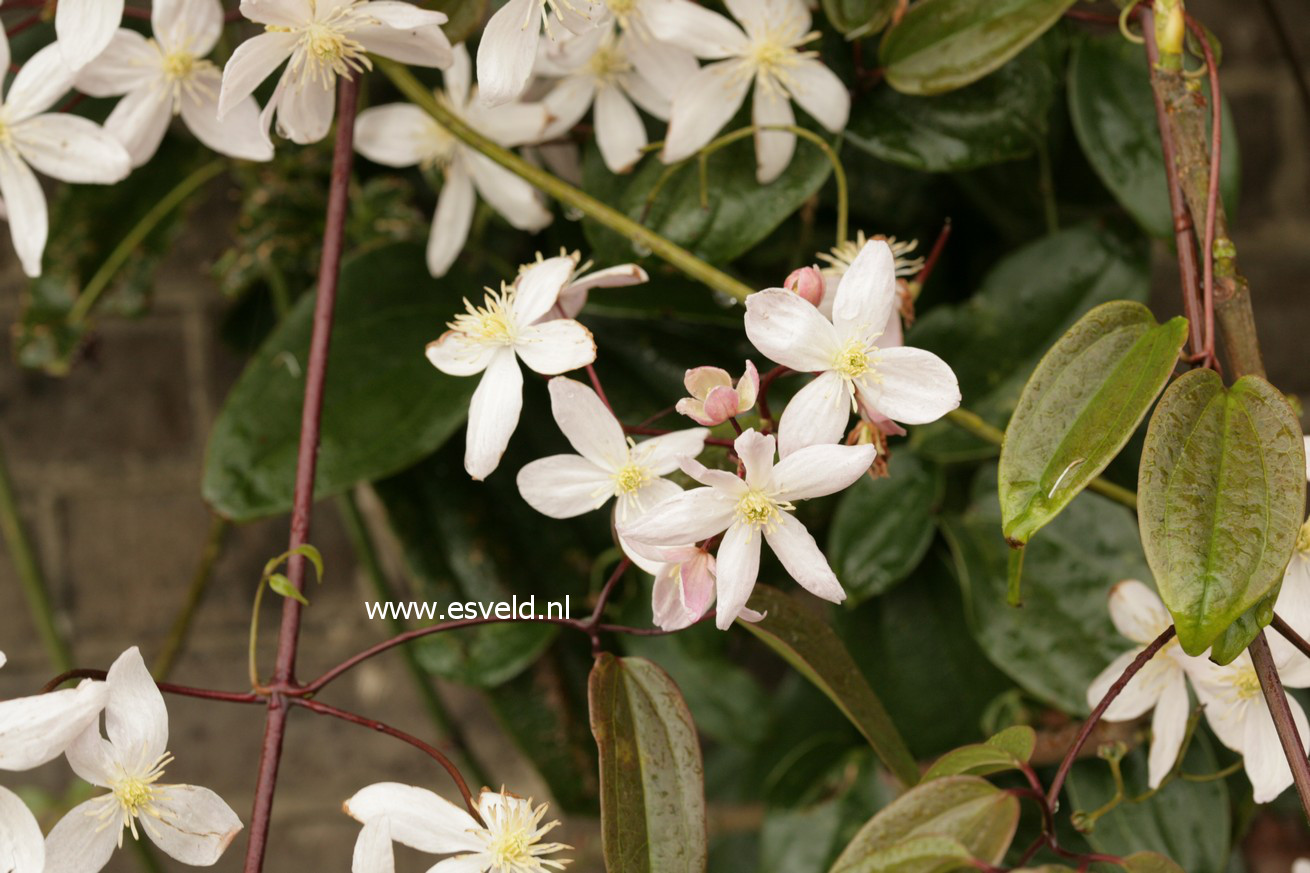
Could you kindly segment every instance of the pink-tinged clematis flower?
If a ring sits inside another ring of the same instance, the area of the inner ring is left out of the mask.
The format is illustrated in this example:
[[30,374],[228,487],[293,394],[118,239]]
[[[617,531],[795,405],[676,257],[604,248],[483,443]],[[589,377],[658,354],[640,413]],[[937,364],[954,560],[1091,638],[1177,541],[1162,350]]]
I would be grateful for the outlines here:
[[168,715],[163,698],[135,646],[122,654],[111,667],[107,675],[108,695],[105,711],[106,740],[97,723],[92,723],[65,752],[72,768],[82,779],[111,791],[78,805],[62,818],[46,838],[47,873],[98,873],[108,862],[115,848],[121,848],[125,829],[136,839],[142,830],[166,855],[194,867],[214,865],[242,827],[239,817],[217,794],[203,787],[160,782],[173,757],[167,750],[169,735]]
[[524,92],[531,78],[543,27],[549,40],[560,36],[556,28],[562,25],[566,32],[584,33],[603,21],[606,15],[604,3],[594,0],[509,0],[489,20],[480,39],[477,60],[477,74],[481,89],[481,99],[487,105],[496,105],[516,99]]
[[796,294],[818,308],[824,299],[825,287],[825,279],[823,274],[817,266],[810,266],[796,269],[784,280],[783,288]]
[[691,396],[679,400],[675,407],[677,412],[704,426],[711,427],[721,424],[731,418],[747,411],[754,406],[758,395],[760,381],[758,372],[753,362],[746,360],[744,374],[734,386],[729,374],[720,368],[705,366],[686,371],[684,385]]
[[459,377],[483,374],[470,406],[466,439],[465,468],[474,479],[483,479],[497,468],[521,414],[523,378],[518,360],[542,375],[556,375],[584,367],[595,360],[596,347],[590,331],[573,319],[542,320],[556,305],[561,292],[571,280],[577,263],[573,257],[551,258],[533,265],[511,285],[503,284],[500,292],[488,291],[482,307],[465,300],[467,312],[457,315],[440,338],[426,346],[427,359],[442,372]]
[[[537,511],[553,518],[571,518],[600,508],[614,498],[614,524],[620,532],[654,505],[682,490],[678,485],[663,477],[678,469],[680,459],[701,454],[708,431],[699,427],[635,442],[626,438],[620,423],[592,389],[575,380],[561,377],[549,381],[553,416],[578,455],[557,455],[535,460],[521,469],[516,480],[523,499]],[[629,548],[620,534],[619,544],[632,561],[649,573],[658,573],[663,562],[645,557]]]
[[928,351],[907,347],[887,347],[881,341],[890,319],[895,318],[898,298],[893,252],[884,241],[869,241],[839,283],[834,296],[831,321],[812,305],[785,289],[769,289],[752,294],[746,301],[745,328],[752,343],[769,358],[796,371],[817,373],[819,377],[799,391],[785,409],[779,421],[779,445],[783,458],[804,447],[841,441],[852,410],[863,410],[869,418],[877,414],[904,424],[927,424],[959,406],[961,397],[956,376],[946,363]]
[[846,595],[813,537],[793,515],[794,502],[832,494],[851,486],[869,467],[877,453],[873,446],[816,445],[801,449],[774,465],[775,439],[748,428],[733,444],[745,468],[745,480],[725,471],[709,469],[689,458],[682,462],[683,471],[706,487],[687,490],[654,506],[634,524],[619,532],[635,550],[661,559],[663,549],[704,541],[723,532],[716,559],[717,627],[725,630],[741,613],[753,589],[759,570],[761,539],[766,540],[792,578],[818,597],[840,603]]
[[716,567],[714,556],[700,547],[685,547],[678,549],[670,549],[665,554],[666,559],[655,577],[652,592],[652,609],[654,625],[666,631],[680,630],[693,624],[701,618],[715,601]]

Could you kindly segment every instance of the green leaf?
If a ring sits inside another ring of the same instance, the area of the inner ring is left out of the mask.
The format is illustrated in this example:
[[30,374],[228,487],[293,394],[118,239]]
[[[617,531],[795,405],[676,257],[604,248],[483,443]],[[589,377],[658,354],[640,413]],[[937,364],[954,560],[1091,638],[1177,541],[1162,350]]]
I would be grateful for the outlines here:
[[1261,377],[1245,376],[1228,389],[1216,373],[1202,368],[1183,375],[1164,393],[1148,428],[1138,477],[1142,541],[1162,597],[1174,618],[1181,647],[1190,655],[1200,655],[1224,631],[1280,583],[1302,523],[1306,494],[1305,453],[1299,420],[1285,397]]
[[[455,378],[439,373],[424,359],[424,345],[439,336],[447,319],[462,309],[461,298],[483,284],[454,272],[438,283],[427,274],[421,247],[405,244],[376,249],[348,260],[341,273],[325,393],[315,493],[320,498],[345,491],[356,483],[373,480],[407,467],[443,444],[463,423],[477,378]],[[203,481],[203,496],[223,516],[242,521],[289,511],[292,502],[304,382],[315,297],[307,294],[261,347],[228,396],[211,433]]]
[[856,39],[876,33],[884,28],[890,21],[898,0],[823,0],[822,4],[824,11],[833,27],[849,39]]
[[1107,600],[1110,587],[1127,577],[1150,581],[1132,511],[1089,491],[1081,495],[1026,548],[1026,588],[1022,610],[1005,603],[1007,559],[1011,550],[1000,534],[1000,513],[991,472],[980,474],[974,488],[974,502],[961,517],[942,516],[941,523],[955,559],[956,571],[973,635],[992,662],[1030,694],[1068,713],[1087,713],[1086,690],[1094,678],[1124,649],[1124,641],[1108,619]]
[[977,80],[1003,65],[1057,22],[1075,0],[991,0],[982,4],[976,0],[921,0],[912,6],[899,24],[885,33],[880,48],[880,56],[888,82],[898,90],[911,94],[929,95],[954,90]]
[[600,755],[601,825],[606,870],[616,873],[703,873],[706,867],[707,839],[701,753],[694,725],[677,686],[657,665],[639,658],[618,658],[604,653],[597,658],[589,684],[591,724]]
[[1021,725],[1012,727],[988,739],[985,743],[966,746],[949,752],[936,761],[923,777],[924,781],[952,775],[972,775],[981,776],[1012,769],[1018,769],[1030,758],[1036,742],[1036,734],[1031,727]]
[[[1115,34],[1099,38],[1087,37],[1077,41],[1071,58],[1068,83],[1070,115],[1082,150],[1106,187],[1148,233],[1162,239],[1174,239],[1174,224],[1170,205],[1163,152],[1144,50]],[[1235,206],[1240,170],[1237,133],[1225,100],[1222,129],[1221,184],[1222,197],[1231,211]]]
[[[918,844],[919,858],[914,858],[914,850],[907,848],[907,841],[928,837],[958,842],[964,850],[963,858],[976,858],[991,865],[999,862],[1012,841],[1019,817],[1019,800],[978,777],[958,775],[925,782],[908,791],[873,817],[860,831],[832,867],[831,873],[864,873],[868,871],[895,870],[899,873],[934,873],[957,868],[960,854],[943,854],[948,848],[940,843],[934,853],[929,844]],[[901,846],[908,856],[903,863],[894,863],[896,846]]]
[[[828,158],[810,142],[799,140],[793,161],[778,179],[767,185],[758,185],[752,140],[748,138],[717,150],[708,160],[707,208],[702,207],[700,177],[695,159],[674,172],[658,192],[647,214],[648,196],[668,169],[653,155],[645,159],[630,175],[614,175],[606,168],[594,143],[586,149],[583,167],[583,188],[594,196],[707,261],[721,265],[736,259],[759,243],[820,189],[833,170]],[[634,250],[631,241],[587,219],[582,223],[596,259],[601,265],[625,262],[648,253]]]
[[[1231,849],[1229,795],[1224,779],[1198,782],[1176,779],[1166,784],[1159,792],[1140,802],[1125,802],[1099,818],[1086,838],[1095,851],[1122,856],[1144,849],[1174,858],[1189,873],[1226,873]],[[1066,785],[1072,809],[1094,810],[1113,798],[1115,790],[1113,778],[1105,761],[1086,759],[1075,763]],[[1144,745],[1133,750],[1122,762],[1126,793],[1132,798],[1147,792],[1147,751]],[[1184,772],[1203,776],[1220,769],[1206,736],[1200,732],[1193,737],[1185,759]],[[1143,866],[1135,869],[1157,873],[1179,870],[1179,866],[1157,867]]]
[[999,489],[1005,536],[1013,542],[1025,543],[1106,468],[1132,436],[1172,374],[1187,333],[1187,320],[1179,317],[1159,326],[1148,308],[1132,301],[1115,301],[1098,306],[1078,321],[1048,352],[1031,375],[1008,426],[999,465]]
[[[1050,347],[1086,312],[1102,303],[1117,299],[1147,300],[1149,273],[1145,247],[1086,224],[1053,234],[1012,252],[987,273],[980,288],[965,304],[933,307],[911,330],[906,343],[935,352],[954,367],[967,407],[996,427],[1005,427],[1033,370]],[[946,421],[915,429],[910,443],[927,459],[945,462],[993,457],[997,450]]]
[[1281,582],[1260,601],[1246,611],[1215,639],[1210,648],[1210,657],[1217,663],[1230,663],[1246,649],[1263,628],[1267,627],[1272,620],[1275,606],[1281,587]]
[[914,837],[888,847],[871,852],[863,861],[849,869],[863,873],[919,873],[947,871],[972,867],[972,858],[967,848],[956,839],[932,835]]
[[940,467],[923,462],[912,450],[897,451],[889,466],[889,477],[876,480],[864,476],[842,496],[829,531],[827,555],[849,597],[848,606],[854,606],[866,599],[883,593],[906,577],[920,562],[931,544],[935,531],[935,510],[942,496],[944,482]]
[[889,162],[925,172],[961,171],[1030,156],[1047,133],[1047,117],[1060,79],[1056,69],[1058,49],[1053,40],[1043,39],[991,74],[973,84],[948,94],[929,97],[909,95],[890,88],[878,88],[854,104],[845,139],[852,145]]
[[285,575],[280,573],[275,573],[268,577],[268,585],[271,590],[283,597],[294,599],[307,607],[310,603],[303,593],[296,589]]
[[1121,866],[1129,873],[1185,873],[1183,868],[1165,856],[1152,852],[1138,852],[1123,858]]
[[776,589],[757,583],[749,602],[750,608],[766,614],[765,619],[757,623],[739,622],[742,626],[764,642],[831,699],[868,741],[888,769],[906,785],[913,785],[920,777],[917,765],[882,704],[863,677],[842,642],[829,626],[800,604]]
[[324,563],[321,554],[317,548],[309,544],[304,544],[290,551],[287,555],[299,555],[309,560],[314,567],[316,572],[316,578],[319,584],[323,582],[324,568]]

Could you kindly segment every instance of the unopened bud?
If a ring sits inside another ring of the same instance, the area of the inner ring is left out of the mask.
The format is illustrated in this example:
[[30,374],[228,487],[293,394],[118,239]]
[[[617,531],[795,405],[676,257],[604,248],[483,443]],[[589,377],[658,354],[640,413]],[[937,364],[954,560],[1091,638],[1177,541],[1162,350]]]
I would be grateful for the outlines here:
[[817,266],[809,266],[795,270],[784,280],[784,288],[795,293],[813,305],[818,306],[823,298],[825,287],[825,279]]

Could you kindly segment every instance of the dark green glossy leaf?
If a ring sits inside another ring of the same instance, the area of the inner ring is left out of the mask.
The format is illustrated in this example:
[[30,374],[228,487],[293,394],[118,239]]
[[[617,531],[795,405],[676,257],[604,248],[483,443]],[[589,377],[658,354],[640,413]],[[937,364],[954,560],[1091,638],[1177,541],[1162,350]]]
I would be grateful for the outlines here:
[[[326,387],[315,494],[322,498],[405,468],[441,445],[462,425],[477,378],[461,379],[438,373],[424,358],[424,345],[441,334],[445,322],[462,307],[461,298],[483,284],[454,272],[438,283],[426,271],[421,247],[395,244],[350,259],[342,268]],[[203,482],[203,496],[220,513],[235,520],[247,520],[288,511],[292,503],[306,361],[315,299],[307,294],[265,342],[229,394],[211,433]]]
[[[700,179],[696,160],[675,171],[658,192],[647,213],[648,196],[668,168],[654,156],[647,157],[630,175],[610,174],[594,145],[588,146],[584,159],[584,190],[707,261],[718,264],[730,262],[754,247],[820,189],[832,171],[830,160],[813,144],[800,139],[794,158],[784,174],[768,185],[758,185],[752,141],[748,138],[715,152],[708,161],[707,207],[702,207]],[[634,250],[630,241],[586,219],[583,224],[597,261],[603,265],[630,261],[648,253]]]
[[1132,301],[1115,301],[1098,306],[1078,321],[1045,355],[1028,382],[1008,426],[999,464],[999,491],[1006,538],[1024,544],[1106,468],[1131,437],[1172,374],[1187,333],[1187,320],[1178,317],[1160,326],[1147,307]]
[[[1073,52],[1068,81],[1070,114],[1082,149],[1100,178],[1127,211],[1154,237],[1173,239],[1174,233],[1162,148],[1144,50],[1116,35],[1078,40]],[[1223,118],[1221,166],[1221,191],[1230,210],[1234,208],[1240,172],[1236,130],[1226,105]]]
[[1228,388],[1213,370],[1194,370],[1177,379],[1161,399],[1148,429],[1138,479],[1142,541],[1163,600],[1174,618],[1181,647],[1190,654],[1199,655],[1238,618],[1280,584],[1302,522],[1306,488],[1304,444],[1298,418],[1286,398],[1264,379],[1247,375]]
[[1017,768],[1030,758],[1036,742],[1036,735],[1031,727],[1022,725],[1012,727],[990,738],[984,743],[967,746],[949,752],[936,761],[923,776],[924,781],[955,775],[971,775],[982,776]]
[[922,0],[911,7],[899,25],[887,31],[880,46],[880,56],[888,82],[904,93],[928,95],[954,90],[977,80],[1003,65],[1057,22],[1075,0]]
[[823,0],[822,4],[824,11],[833,27],[849,39],[857,39],[880,31],[888,24],[897,5],[897,0]]
[[942,496],[943,479],[940,467],[922,461],[910,450],[896,452],[889,466],[889,477],[881,479],[862,478],[842,496],[829,531],[827,555],[849,597],[848,605],[853,606],[868,598],[885,592],[908,575],[921,561],[931,543],[935,530],[935,509]]
[[[1086,837],[1095,851],[1123,856],[1148,849],[1174,859],[1189,873],[1226,873],[1230,853],[1229,798],[1224,779],[1197,782],[1175,779],[1145,801],[1123,803],[1098,819]],[[1090,758],[1076,763],[1066,784],[1072,808],[1086,811],[1098,808],[1114,795],[1114,782],[1106,762]],[[1127,795],[1134,798],[1148,791],[1146,749],[1140,746],[1122,760]],[[1220,768],[1205,735],[1195,735],[1185,758],[1184,772],[1207,776]],[[1163,873],[1180,869],[1172,864],[1166,867],[1133,867],[1143,873]]]
[[[975,858],[992,865],[999,862],[1013,838],[1019,817],[1019,799],[1001,791],[978,776],[950,776],[924,783],[908,791],[873,817],[855,837],[831,869],[831,873],[867,873],[892,869],[899,873],[939,873],[956,868],[962,859]],[[963,856],[943,844],[935,846],[917,842],[925,838],[945,839],[960,844]]]
[[993,663],[1035,697],[1070,713],[1086,713],[1086,689],[1103,668],[1123,651],[1123,640],[1110,623],[1106,606],[1109,589],[1123,578],[1150,580],[1132,511],[1091,492],[1083,493],[1026,548],[1024,606],[1020,610],[1006,605],[1006,566],[1010,550],[1002,535],[992,472],[980,474],[974,488],[975,500],[963,517],[942,517],[942,525],[953,552],[972,632]]
[[[1150,283],[1145,247],[1091,226],[1079,226],[1047,237],[1016,250],[993,267],[969,302],[954,306],[938,306],[927,313],[909,333],[908,344],[932,350],[952,365],[959,378],[965,406],[998,428],[1005,427],[1034,368],[1049,349],[1083,314],[1102,303],[1117,299],[1145,301]],[[915,429],[911,443],[928,459],[945,461],[993,457],[998,449],[964,432],[947,421]]]
[[764,642],[829,697],[864,736],[891,772],[905,784],[912,785],[918,780],[919,774],[917,765],[882,704],[861,674],[846,648],[830,627],[801,604],[776,589],[757,584],[749,602],[750,608],[766,614],[765,619],[756,623],[738,622]]
[[596,659],[589,685],[591,724],[600,755],[601,823],[606,870],[616,873],[702,873],[706,869],[707,839],[701,754],[694,724],[676,685],[658,666],[639,658],[618,658],[604,653]]
[[890,88],[879,88],[854,104],[846,133],[847,142],[883,160],[918,170],[932,172],[959,171],[1029,157],[1047,133],[1047,116],[1060,79],[1056,69],[1058,49],[1053,40],[1043,39],[991,74],[969,86],[947,94],[928,97],[909,95]]

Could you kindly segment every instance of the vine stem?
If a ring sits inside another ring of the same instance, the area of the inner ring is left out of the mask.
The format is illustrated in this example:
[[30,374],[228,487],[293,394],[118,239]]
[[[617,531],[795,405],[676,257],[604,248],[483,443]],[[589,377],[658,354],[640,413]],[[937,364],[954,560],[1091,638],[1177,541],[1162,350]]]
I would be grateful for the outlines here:
[[1111,686],[1084,723],[1061,762],[1046,796],[1048,806],[1053,810],[1057,807],[1060,792],[1076,757],[1107,709],[1137,673],[1169,642],[1175,637],[1176,629],[1172,625],[1145,647]]
[[1310,657],[1310,643],[1298,633],[1279,615],[1275,613],[1271,622],[1271,626],[1285,639],[1305,655]]
[[[289,547],[292,553],[308,542],[310,527],[323,398],[348,203],[348,192],[353,154],[353,138],[358,97],[358,78],[340,77],[338,84],[337,126],[325,228],[303,404]],[[285,695],[274,691],[269,697],[244,869],[246,873],[260,873],[263,867],[288,711]],[[284,599],[274,674],[274,685],[294,685],[296,659],[301,618],[301,603],[289,596]],[[306,561],[302,554],[289,555],[286,576],[297,591],[303,591]]]
[[[253,692],[230,692],[155,681],[157,686],[163,692],[183,696],[216,701],[247,704],[264,702],[264,697]],[[63,672],[45,684],[39,692],[43,694],[51,692],[66,682],[76,679],[90,679],[104,681],[107,677],[107,671],[81,668],[77,668]]]
[[1300,737],[1275,663],[1264,632],[1260,631],[1248,648],[1285,756],[1289,764],[1305,816],[1310,820],[1310,762],[1307,758],[1304,743]]

